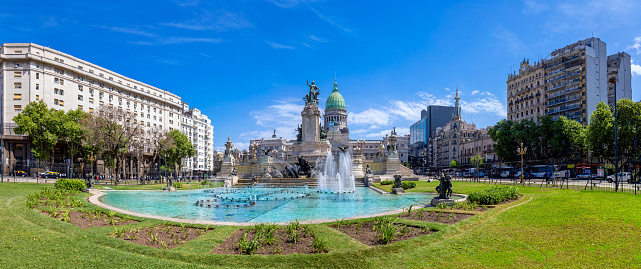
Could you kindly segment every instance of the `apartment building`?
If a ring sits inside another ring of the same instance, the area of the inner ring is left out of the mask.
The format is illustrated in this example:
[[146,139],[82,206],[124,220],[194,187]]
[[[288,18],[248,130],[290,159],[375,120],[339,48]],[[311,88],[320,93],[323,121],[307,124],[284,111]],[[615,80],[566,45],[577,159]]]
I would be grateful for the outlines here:
[[512,74],[508,75],[507,86],[507,100],[508,108],[507,119],[515,121],[527,120],[531,120],[538,123],[538,118],[545,115],[545,101],[544,90],[545,80],[543,64],[540,62],[536,62],[532,65],[530,65],[529,59],[524,59],[521,63],[517,75],[516,71]]
[[508,120],[520,121],[525,120],[533,120],[538,123],[538,116],[549,115],[555,120],[562,116],[588,125],[589,118],[596,109],[597,103],[604,101],[613,106],[615,100],[614,95],[614,85],[609,85],[608,81],[610,77],[617,77],[617,100],[623,98],[632,98],[631,82],[631,68],[630,55],[624,52],[607,56],[605,43],[598,38],[591,37],[552,51],[545,59],[530,66],[528,59],[521,63],[518,73],[514,72],[508,76],[507,85]]
[[30,102],[42,100],[50,107],[61,110],[81,109],[88,112],[94,112],[102,105],[136,114],[135,120],[148,128],[155,128],[168,131],[180,129],[184,103],[178,95],[130,78],[89,62],[59,51],[43,46],[31,43],[4,43],[0,48],[0,89],[3,99],[2,120],[4,124],[5,144],[5,156],[9,155],[19,159],[31,159],[27,138],[12,133],[15,123],[11,120],[23,110]]
[[195,108],[189,108],[187,103],[184,103],[181,125],[181,132],[188,136],[195,150],[195,154],[193,158],[185,158],[183,161],[183,170],[186,172],[192,172],[198,174],[203,174],[214,170],[214,160],[213,137],[214,131],[210,119],[199,110]]
[[421,111],[421,119],[412,125],[410,127],[409,156],[409,161],[416,174],[422,174],[428,166],[429,162],[428,145],[431,137],[436,128],[444,125],[450,121],[455,112],[455,107],[430,105],[425,109]]
[[614,77],[616,79],[616,100],[623,98],[632,99],[631,80],[631,56],[625,52],[619,52],[619,53],[607,56],[608,91],[608,104],[613,107],[614,103],[615,97],[614,89],[615,84],[610,83],[610,78]]

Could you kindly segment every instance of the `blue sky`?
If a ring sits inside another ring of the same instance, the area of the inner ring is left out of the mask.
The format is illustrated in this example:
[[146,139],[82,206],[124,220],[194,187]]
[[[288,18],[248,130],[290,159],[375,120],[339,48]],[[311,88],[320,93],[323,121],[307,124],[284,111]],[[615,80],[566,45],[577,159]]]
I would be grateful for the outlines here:
[[320,87],[322,105],[332,89],[335,73],[349,113],[348,124],[352,138],[379,139],[394,126],[401,133],[407,133],[410,125],[420,118],[420,110],[430,104],[452,105],[454,90],[459,87],[464,120],[482,127],[492,125],[506,116],[506,75],[516,69],[523,57],[534,61],[549,54],[553,50],[591,36],[600,37],[607,45],[608,54],[626,50],[633,58],[633,99],[639,102],[641,75],[641,1],[609,1],[347,1],[279,0],[213,1],[181,0],[177,1],[29,1],[6,1],[0,11],[0,39],[4,42],[31,42],[50,47],[102,66],[135,79],[178,94],[193,107],[199,108],[212,119],[215,130],[215,146],[221,148],[229,136],[239,148],[246,148],[250,139],[269,137],[274,129],[284,138],[293,138],[303,105],[302,98],[307,92],[306,80],[315,80]]

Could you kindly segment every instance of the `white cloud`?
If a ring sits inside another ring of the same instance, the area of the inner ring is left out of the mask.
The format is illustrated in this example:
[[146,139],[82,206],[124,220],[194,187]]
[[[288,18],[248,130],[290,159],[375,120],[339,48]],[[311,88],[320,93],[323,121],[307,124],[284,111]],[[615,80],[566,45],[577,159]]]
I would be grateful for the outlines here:
[[296,48],[295,47],[287,45],[280,44],[272,42],[266,41],[272,48],[279,49],[288,49],[292,50]]
[[[392,129],[386,129],[388,130],[383,130],[379,132],[367,134],[366,137],[373,138],[381,138],[381,139],[387,135],[389,136],[391,133]],[[410,131],[409,128],[399,127],[397,127],[396,130],[398,136],[401,136],[409,134]]]
[[506,108],[503,102],[499,101],[496,97],[486,97],[484,98],[476,99],[472,101],[465,101],[461,100],[460,102],[461,110],[465,112],[473,114],[488,113],[494,114],[500,116],[506,116]]
[[318,11],[315,9],[310,7],[310,9],[316,13],[318,17],[332,24],[341,30],[346,31],[344,32],[351,33],[352,31],[352,30],[347,28],[336,22],[337,21],[333,18],[331,18],[322,14]]
[[292,8],[296,7],[301,4],[306,4],[316,2],[318,2],[318,0],[267,0],[267,2],[269,2],[277,6],[284,8]]
[[306,35],[307,39],[314,41],[324,43],[329,41],[326,40],[321,38],[314,35]]
[[409,120],[413,122],[420,119],[421,110],[425,109],[427,106],[431,105],[448,106],[453,104],[452,100],[446,96],[445,98],[438,98],[431,94],[426,92],[418,92],[417,94],[421,99],[417,101],[408,101],[394,100],[390,102],[391,106],[385,108],[390,115],[400,117],[404,119]]
[[481,92],[477,90],[473,90],[471,93],[471,95],[475,95]]
[[629,49],[635,49],[637,54],[641,54],[641,37],[636,37],[634,40],[634,44],[626,48],[626,50]]
[[371,124],[386,125],[389,123],[390,119],[389,113],[384,111],[379,110],[371,108],[367,110],[359,113],[349,113],[349,122],[355,124]]
[[522,11],[527,14],[530,13],[537,14],[535,13],[540,13],[548,9],[547,5],[538,1],[529,0],[525,1],[524,0],[525,7]]
[[219,31],[219,32],[231,30],[236,30],[254,26],[245,18],[244,14],[225,11],[218,11],[214,12],[200,8],[199,14],[195,14],[194,18],[183,22],[177,22],[161,23],[160,25],[184,29],[200,31],[207,30]]
[[511,53],[515,55],[519,55],[527,46],[522,42],[519,39],[515,34],[506,29],[503,25],[499,24],[491,33],[494,37],[498,39],[500,44],[506,47]]
[[292,99],[285,99],[287,100],[276,101],[276,104],[268,106],[263,109],[255,111],[252,111],[248,114],[255,120],[257,125],[264,127],[264,129],[256,131],[242,133],[239,137],[242,138],[252,139],[271,138],[274,128],[276,131],[276,135],[285,139],[293,139],[297,136],[295,130],[298,124],[300,124],[301,120],[300,112],[302,111],[304,106],[299,104],[298,100]]
[[637,64],[634,64],[634,61],[631,61],[631,72],[633,77],[637,76],[641,76],[641,66]]

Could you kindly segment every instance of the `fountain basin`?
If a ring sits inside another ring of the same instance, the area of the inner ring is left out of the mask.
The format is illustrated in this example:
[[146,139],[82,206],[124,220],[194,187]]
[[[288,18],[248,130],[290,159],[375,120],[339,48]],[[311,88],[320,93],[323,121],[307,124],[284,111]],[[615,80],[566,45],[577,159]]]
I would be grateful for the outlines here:
[[[266,222],[284,223],[297,220],[304,222],[319,222],[370,216],[392,212],[397,212],[412,205],[421,207],[428,206],[435,195],[415,193],[401,195],[381,194],[369,188],[363,187],[356,187],[353,193],[319,193],[316,188],[309,188],[309,193],[303,197],[282,195],[275,199],[255,200],[253,205],[248,200],[238,199],[223,199],[214,197],[213,193],[200,190],[194,190],[173,192],[153,191],[103,191],[104,195],[97,199],[108,206],[139,214],[146,217],[156,217],[175,220],[187,220],[187,222],[208,223],[248,224]],[[206,200],[210,200],[211,207],[207,206]],[[242,188],[233,188],[239,190]]]

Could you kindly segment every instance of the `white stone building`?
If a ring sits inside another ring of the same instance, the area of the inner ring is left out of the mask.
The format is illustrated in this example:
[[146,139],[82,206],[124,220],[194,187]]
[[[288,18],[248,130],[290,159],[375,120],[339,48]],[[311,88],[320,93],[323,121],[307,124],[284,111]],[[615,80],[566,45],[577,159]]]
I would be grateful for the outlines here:
[[[43,46],[31,43],[4,43],[0,48],[0,89],[4,111],[0,114],[4,123],[5,149],[5,156],[11,156],[17,159],[29,160],[31,156],[27,139],[14,133],[15,123],[11,120],[23,110],[30,102],[42,100],[50,107],[61,110],[81,109],[90,113],[96,111],[100,105],[104,105],[136,114],[136,121],[148,128],[155,128],[169,131],[180,128],[184,105],[180,96],[170,92],[133,79],[65,53]],[[197,122],[206,122],[210,125],[202,128],[202,140],[209,133],[208,142],[204,141],[202,153],[203,169],[206,157],[213,155],[213,128],[210,121],[198,111]],[[204,151],[207,144],[209,144],[208,151]]]
[[214,129],[210,119],[199,110],[195,108],[190,109],[187,103],[183,103],[183,111],[181,122],[181,127],[180,131],[188,137],[195,149],[195,155],[191,158],[187,158],[183,160],[183,172],[205,173],[214,170],[214,154],[213,141]]

